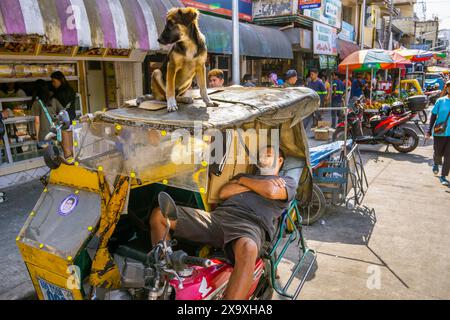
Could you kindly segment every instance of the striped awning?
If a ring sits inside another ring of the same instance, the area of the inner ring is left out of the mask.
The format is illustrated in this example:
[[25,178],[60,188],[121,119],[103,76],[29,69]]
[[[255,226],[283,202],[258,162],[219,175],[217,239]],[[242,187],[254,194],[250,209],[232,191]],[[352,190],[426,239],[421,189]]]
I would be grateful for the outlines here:
[[101,48],[127,49],[160,50],[160,46],[156,39],[164,27],[166,14],[169,9],[175,6],[184,6],[177,0],[0,0],[0,35],[20,36],[25,35],[37,35],[41,37],[44,44]]

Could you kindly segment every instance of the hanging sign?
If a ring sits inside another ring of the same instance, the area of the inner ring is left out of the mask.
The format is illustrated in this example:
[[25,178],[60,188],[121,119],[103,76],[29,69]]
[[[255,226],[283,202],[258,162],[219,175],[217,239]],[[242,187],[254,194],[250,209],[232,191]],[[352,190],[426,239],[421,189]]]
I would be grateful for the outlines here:
[[334,28],[314,21],[313,26],[313,53],[321,55],[332,55],[337,56],[337,30]]
[[300,10],[309,9],[313,9],[320,8],[322,0],[299,0],[299,8]]

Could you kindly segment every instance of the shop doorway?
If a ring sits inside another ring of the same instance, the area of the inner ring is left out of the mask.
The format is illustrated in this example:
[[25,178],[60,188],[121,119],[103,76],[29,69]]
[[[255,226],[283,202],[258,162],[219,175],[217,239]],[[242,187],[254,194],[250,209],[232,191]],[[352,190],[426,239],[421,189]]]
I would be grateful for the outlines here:
[[87,64],[86,72],[88,99],[90,113],[94,113],[98,111],[102,111],[106,106],[106,102],[104,68],[103,63],[99,61],[88,61]]

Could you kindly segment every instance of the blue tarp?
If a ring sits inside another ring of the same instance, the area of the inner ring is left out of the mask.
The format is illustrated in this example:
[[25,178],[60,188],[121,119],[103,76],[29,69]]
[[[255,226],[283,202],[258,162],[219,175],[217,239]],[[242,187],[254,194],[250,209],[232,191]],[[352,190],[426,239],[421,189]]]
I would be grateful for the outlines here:
[[[341,151],[344,144],[344,141],[339,141],[327,144],[316,147],[310,148],[310,152],[311,166],[314,168],[319,165],[320,162],[328,158],[335,153]],[[352,139],[347,141],[347,146],[351,146],[353,142],[352,143]]]

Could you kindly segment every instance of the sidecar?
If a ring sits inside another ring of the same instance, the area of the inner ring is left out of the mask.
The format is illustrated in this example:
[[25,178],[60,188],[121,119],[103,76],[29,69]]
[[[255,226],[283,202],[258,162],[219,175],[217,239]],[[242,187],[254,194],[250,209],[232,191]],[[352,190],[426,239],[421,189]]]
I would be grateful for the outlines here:
[[[268,276],[275,291],[288,298],[297,298],[315,259],[315,252],[307,247],[301,231],[301,211],[308,206],[312,191],[312,180],[307,138],[302,121],[318,109],[320,99],[315,92],[306,88],[275,89],[234,87],[210,92],[210,96],[220,107],[206,109],[198,92],[193,91],[194,104],[181,106],[177,113],[169,113],[165,110],[152,111],[137,107],[132,102],[120,109],[97,113],[93,119],[75,124],[73,145],[75,158],[72,165],[63,164],[51,171],[46,180],[46,187],[17,238],[17,243],[39,298],[43,300],[69,300],[98,299],[101,294],[121,287],[122,274],[116,250],[123,245],[145,253],[150,252],[149,214],[157,204],[157,196],[162,191],[168,192],[178,204],[210,211],[219,203],[219,189],[239,173],[252,173],[258,145],[279,142],[286,155],[302,160],[304,164],[300,171],[297,199],[279,221],[277,237],[267,249],[265,258],[272,272]],[[276,278],[276,270],[288,248],[298,242],[299,259],[290,277],[283,285]],[[206,247],[199,248],[186,243],[186,247],[192,255],[208,257],[214,249]],[[307,270],[295,288],[291,287],[300,270]]]

